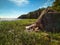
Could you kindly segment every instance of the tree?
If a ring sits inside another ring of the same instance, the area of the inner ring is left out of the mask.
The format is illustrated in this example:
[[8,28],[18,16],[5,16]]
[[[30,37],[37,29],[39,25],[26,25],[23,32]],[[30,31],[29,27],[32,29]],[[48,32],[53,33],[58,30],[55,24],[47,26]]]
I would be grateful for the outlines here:
[[55,1],[52,6],[53,10],[54,8],[55,10],[60,12],[60,0],[55,0]]

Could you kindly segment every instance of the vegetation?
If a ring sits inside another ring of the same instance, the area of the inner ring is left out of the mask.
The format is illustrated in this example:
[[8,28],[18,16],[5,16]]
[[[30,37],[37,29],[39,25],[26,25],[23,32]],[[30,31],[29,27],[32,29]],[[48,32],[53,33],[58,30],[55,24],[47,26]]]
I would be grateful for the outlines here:
[[52,6],[52,8],[59,12],[60,12],[60,0],[55,0],[55,1]]
[[42,8],[37,10],[27,13],[29,14],[24,14],[18,17],[18,18],[23,19],[37,19],[40,15],[43,9],[44,10],[46,8]]
[[[44,32],[41,31],[39,32],[30,31],[32,32],[27,32],[27,30],[25,30],[25,26],[28,25],[29,25],[35,22],[37,20],[35,19],[22,19],[24,20],[11,21],[4,21],[0,22],[0,45],[60,45],[60,33],[56,33]],[[48,34],[48,35],[47,36],[47,34]]]

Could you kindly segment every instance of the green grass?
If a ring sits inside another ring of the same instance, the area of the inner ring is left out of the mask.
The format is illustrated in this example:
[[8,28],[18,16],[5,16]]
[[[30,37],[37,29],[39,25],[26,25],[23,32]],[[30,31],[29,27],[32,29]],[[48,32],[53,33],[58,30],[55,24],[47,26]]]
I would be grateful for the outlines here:
[[[33,32],[35,31],[29,32],[25,31],[25,26],[29,25],[35,22],[37,20],[35,19],[22,19],[24,20],[11,21],[4,21],[0,22],[0,45],[60,45],[60,33],[56,33],[44,32]],[[48,34],[48,36],[45,35]],[[50,38],[49,39],[49,37],[50,37]]]

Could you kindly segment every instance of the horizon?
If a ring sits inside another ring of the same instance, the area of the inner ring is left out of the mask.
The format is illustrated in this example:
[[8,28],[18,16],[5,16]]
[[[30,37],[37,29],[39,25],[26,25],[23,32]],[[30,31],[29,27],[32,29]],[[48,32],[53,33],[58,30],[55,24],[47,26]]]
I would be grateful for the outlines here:
[[0,0],[0,18],[16,18],[22,15],[22,14],[26,14],[32,11],[36,10],[40,8],[45,8],[49,6],[53,6],[52,5],[54,1],[55,0]]

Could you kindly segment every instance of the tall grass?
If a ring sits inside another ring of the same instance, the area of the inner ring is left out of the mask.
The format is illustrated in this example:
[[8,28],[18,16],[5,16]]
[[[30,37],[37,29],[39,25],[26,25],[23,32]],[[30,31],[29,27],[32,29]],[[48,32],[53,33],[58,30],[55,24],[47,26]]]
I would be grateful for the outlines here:
[[[60,33],[56,33],[44,32],[36,32],[32,31],[34,32],[29,32],[25,31],[25,26],[33,23],[37,20],[35,19],[22,19],[24,20],[11,21],[4,21],[0,22],[0,45],[60,45]],[[48,35],[49,36],[46,35],[47,33]]]

